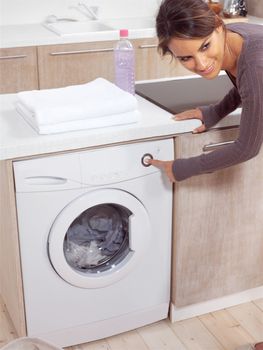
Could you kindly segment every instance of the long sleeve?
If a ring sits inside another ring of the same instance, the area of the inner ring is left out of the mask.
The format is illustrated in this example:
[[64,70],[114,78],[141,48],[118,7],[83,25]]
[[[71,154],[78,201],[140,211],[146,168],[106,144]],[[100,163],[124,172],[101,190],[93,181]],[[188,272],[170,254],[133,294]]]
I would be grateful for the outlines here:
[[233,87],[219,103],[215,104],[216,105],[202,106],[198,107],[202,112],[203,116],[203,120],[206,127],[208,129],[215,125],[216,124],[222,119],[233,111],[238,107],[240,106],[241,102],[240,96],[236,87]]
[[[238,90],[232,89],[228,95],[218,104],[212,107],[208,107],[205,112],[207,121],[210,117],[209,110],[212,114],[212,122],[208,122],[209,127],[210,126],[231,111],[231,101],[233,101],[233,107],[238,106],[238,102],[242,102],[242,111],[238,137],[233,144],[229,144],[222,148],[209,153],[185,159],[176,159],[173,164],[173,169],[174,175],[177,181],[183,180],[195,175],[212,172],[221,169],[243,162],[257,155],[263,142],[263,48],[263,40],[257,40],[257,44],[248,49],[246,54],[241,57],[238,68],[237,86]],[[237,97],[237,92],[240,97],[239,101]]]

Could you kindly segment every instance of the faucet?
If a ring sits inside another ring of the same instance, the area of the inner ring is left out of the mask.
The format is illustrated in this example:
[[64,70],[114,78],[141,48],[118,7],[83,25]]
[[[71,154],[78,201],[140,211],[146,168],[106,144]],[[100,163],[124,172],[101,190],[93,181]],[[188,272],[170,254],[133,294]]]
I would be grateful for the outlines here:
[[87,16],[92,20],[98,20],[98,7],[96,6],[88,6],[84,1],[80,1],[77,6],[77,9],[82,13]]

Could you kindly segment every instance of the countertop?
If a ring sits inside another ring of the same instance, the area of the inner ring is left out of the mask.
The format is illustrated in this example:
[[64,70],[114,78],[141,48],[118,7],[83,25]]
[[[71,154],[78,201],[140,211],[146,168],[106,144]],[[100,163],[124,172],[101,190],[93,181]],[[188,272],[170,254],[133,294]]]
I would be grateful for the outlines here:
[[[139,96],[136,96],[138,103],[138,108],[141,113],[141,120],[137,123],[128,125],[77,131],[48,135],[40,135],[30,126],[25,121],[15,110],[14,103],[16,100],[16,94],[7,94],[5,95],[0,95],[0,160],[20,158],[25,157],[70,150],[92,147],[98,147],[116,143],[135,142],[138,140],[145,140],[154,138],[169,137],[177,136],[184,133],[190,132],[200,125],[200,121],[195,119],[184,121],[174,121],[171,114],[150,102]],[[240,109],[223,119],[216,127],[224,127],[228,126],[239,125],[240,115]]]
[[[12,25],[0,26],[0,48],[22,47],[27,46],[36,46],[58,44],[87,42],[102,41],[117,40],[119,36],[118,30],[113,30],[98,32],[91,32],[87,34],[79,35],[60,36],[47,29],[40,23],[36,23],[34,24]],[[154,28],[148,28],[144,29],[131,30],[129,35],[130,39],[155,37],[156,33]],[[252,16],[247,16],[246,20],[251,23],[263,24],[263,18],[259,18]]]

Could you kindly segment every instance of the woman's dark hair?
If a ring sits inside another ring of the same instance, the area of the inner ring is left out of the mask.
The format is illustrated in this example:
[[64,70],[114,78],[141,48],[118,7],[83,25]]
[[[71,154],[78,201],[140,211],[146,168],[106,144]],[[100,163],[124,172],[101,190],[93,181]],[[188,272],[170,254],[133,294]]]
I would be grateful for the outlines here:
[[208,5],[204,0],[163,0],[160,6],[156,19],[156,29],[159,42],[158,49],[164,55],[171,52],[170,51],[167,46],[172,38],[190,39],[197,38],[203,38],[208,36],[218,27],[223,24],[223,22]]

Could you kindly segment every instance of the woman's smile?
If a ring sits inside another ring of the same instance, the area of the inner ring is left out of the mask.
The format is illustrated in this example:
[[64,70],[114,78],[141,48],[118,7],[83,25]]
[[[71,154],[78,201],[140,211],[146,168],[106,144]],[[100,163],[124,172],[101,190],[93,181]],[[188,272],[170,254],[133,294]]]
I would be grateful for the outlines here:
[[215,67],[214,64],[209,65],[207,68],[203,69],[205,70],[200,70],[198,74],[205,77],[206,76],[211,75],[209,74],[213,73]]

